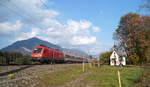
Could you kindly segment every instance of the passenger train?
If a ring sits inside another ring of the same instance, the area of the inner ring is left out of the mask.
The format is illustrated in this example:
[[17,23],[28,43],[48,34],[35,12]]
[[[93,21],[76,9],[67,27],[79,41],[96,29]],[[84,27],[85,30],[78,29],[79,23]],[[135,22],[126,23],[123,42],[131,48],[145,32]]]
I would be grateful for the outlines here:
[[41,45],[39,46],[37,46],[32,49],[31,58],[32,56],[31,60],[33,61],[37,61],[43,63],[70,63],[74,62],[79,63],[84,62],[88,62],[88,56],[85,56],[69,52],[63,52],[59,50],[47,47],[48,46]]

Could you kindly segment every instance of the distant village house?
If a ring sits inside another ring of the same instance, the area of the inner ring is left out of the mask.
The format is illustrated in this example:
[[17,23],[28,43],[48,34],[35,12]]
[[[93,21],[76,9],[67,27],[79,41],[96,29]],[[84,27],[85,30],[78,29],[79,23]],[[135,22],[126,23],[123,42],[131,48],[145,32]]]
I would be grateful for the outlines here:
[[117,65],[115,66],[124,65],[122,66],[126,65],[126,59],[124,55],[114,50],[111,55],[110,58],[110,65],[112,66],[114,66]]

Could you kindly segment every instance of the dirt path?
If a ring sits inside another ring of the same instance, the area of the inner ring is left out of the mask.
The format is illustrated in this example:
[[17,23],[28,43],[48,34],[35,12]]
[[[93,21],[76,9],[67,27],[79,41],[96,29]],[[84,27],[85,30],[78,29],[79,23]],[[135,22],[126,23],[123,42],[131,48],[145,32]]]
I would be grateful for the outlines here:
[[89,87],[87,84],[83,83],[82,82],[83,79],[88,75],[92,73],[91,71],[86,71],[88,72],[85,72],[75,79],[71,81],[64,84],[65,85],[57,86],[58,87]]

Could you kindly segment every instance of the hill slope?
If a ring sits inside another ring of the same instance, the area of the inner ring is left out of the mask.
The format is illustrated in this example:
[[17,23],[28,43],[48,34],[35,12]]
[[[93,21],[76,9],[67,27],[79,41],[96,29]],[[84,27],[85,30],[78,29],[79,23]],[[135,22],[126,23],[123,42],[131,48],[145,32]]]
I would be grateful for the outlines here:
[[45,41],[35,37],[31,38],[30,38],[26,40],[17,41],[14,43],[13,44],[1,49],[3,51],[14,51],[23,53],[25,55],[30,55],[31,53],[31,51],[33,47],[41,45],[41,44],[54,49],[58,49],[66,52],[74,52],[72,53],[87,55],[85,52],[75,49],[72,49],[62,48],[58,45],[56,45],[47,41]]
[[41,40],[38,38],[34,37],[26,40],[17,41],[11,45],[8,46],[0,50],[5,51],[13,51],[20,52],[24,54],[29,54],[31,51],[33,47],[41,45],[41,44],[44,45],[48,46],[48,47],[61,50],[61,47],[59,46],[46,41]]

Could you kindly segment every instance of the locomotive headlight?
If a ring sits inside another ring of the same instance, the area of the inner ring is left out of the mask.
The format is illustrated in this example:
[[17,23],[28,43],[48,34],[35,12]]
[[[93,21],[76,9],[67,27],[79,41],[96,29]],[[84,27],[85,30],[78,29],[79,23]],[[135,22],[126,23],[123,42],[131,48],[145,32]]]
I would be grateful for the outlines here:
[[40,58],[42,55],[42,53],[40,53]]

